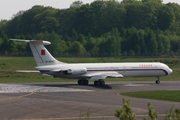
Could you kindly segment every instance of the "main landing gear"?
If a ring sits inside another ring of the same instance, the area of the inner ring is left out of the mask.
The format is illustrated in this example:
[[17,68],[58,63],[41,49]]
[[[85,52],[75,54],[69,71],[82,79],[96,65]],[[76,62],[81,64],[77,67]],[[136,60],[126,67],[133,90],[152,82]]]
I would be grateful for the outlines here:
[[160,82],[159,78],[160,80],[159,76],[157,81],[156,79],[156,84],[160,84]]
[[87,80],[78,80],[78,85],[88,85],[89,83],[89,81]]
[[94,80],[94,85],[97,86],[101,86],[105,85],[105,81],[100,79],[101,80],[95,81]]
[[[101,86],[105,85],[105,81],[100,79],[101,80],[98,80],[94,81],[94,85],[97,86]],[[78,80],[78,85],[88,85],[89,83],[89,81],[87,80]]]

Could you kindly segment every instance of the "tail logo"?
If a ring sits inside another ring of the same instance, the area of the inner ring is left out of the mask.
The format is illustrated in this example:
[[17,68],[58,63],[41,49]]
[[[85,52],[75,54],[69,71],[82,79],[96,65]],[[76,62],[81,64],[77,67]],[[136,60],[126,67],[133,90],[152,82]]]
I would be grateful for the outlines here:
[[44,49],[41,50],[41,55],[45,55],[46,53]]

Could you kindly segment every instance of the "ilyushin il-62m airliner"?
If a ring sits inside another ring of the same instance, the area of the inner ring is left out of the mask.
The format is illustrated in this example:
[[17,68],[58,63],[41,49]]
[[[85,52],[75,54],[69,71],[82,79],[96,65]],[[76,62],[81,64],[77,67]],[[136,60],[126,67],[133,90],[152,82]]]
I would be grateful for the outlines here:
[[29,43],[32,52],[35,60],[37,64],[36,70],[37,70],[43,74],[52,76],[56,78],[68,78],[79,79],[78,82],[79,85],[88,85],[89,81],[90,80],[94,80],[94,85],[105,85],[105,84],[104,80],[109,77],[109,78],[113,78],[134,77],[155,77],[157,78],[156,83],[159,84],[160,82],[159,78],[162,76],[166,76],[172,73],[172,69],[171,69],[165,64],[158,62],[152,62],[122,63],[86,63],[70,64],[62,62],[59,61],[54,58],[45,47],[44,45],[47,45],[52,44],[48,41],[40,40],[29,40],[15,39],[11,39],[9,40],[21,41]]

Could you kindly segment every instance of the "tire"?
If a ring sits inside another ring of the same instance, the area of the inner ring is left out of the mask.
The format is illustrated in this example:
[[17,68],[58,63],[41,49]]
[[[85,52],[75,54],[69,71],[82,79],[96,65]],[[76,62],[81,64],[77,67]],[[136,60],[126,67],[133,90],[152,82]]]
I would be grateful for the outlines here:
[[88,85],[89,81],[87,80],[78,80],[78,85]]
[[156,80],[156,84],[160,84],[160,80]]

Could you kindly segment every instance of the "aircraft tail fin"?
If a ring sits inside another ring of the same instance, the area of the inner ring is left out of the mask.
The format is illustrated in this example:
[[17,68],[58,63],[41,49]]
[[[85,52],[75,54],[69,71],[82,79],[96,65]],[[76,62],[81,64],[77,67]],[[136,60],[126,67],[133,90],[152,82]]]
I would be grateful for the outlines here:
[[30,40],[14,39],[9,39],[12,40],[17,41],[21,41],[29,43],[29,45],[31,49],[33,55],[36,62],[37,66],[54,65],[59,64],[64,64],[64,63],[57,60],[53,57],[45,47],[44,45],[47,45],[52,44],[48,41],[40,40]]

